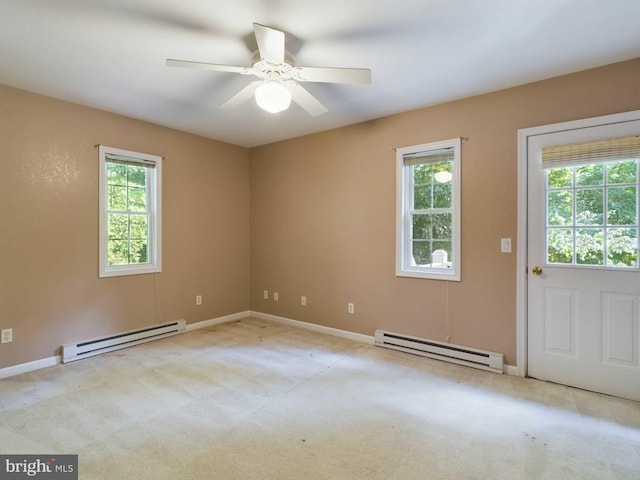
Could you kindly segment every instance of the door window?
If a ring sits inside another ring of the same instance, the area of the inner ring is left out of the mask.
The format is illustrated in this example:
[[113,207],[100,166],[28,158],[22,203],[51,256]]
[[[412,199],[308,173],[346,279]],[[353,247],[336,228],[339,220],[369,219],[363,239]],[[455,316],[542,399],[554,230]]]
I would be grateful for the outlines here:
[[[566,153],[571,146],[563,146],[567,158],[563,161],[561,156],[550,152],[559,147],[547,147],[550,151],[543,151],[543,167],[545,167],[545,155],[548,161],[545,169],[546,185],[546,264],[553,264],[610,268],[638,269],[638,213],[639,161],[637,153],[629,153],[622,158],[613,150],[600,152],[597,157],[590,158],[591,162],[585,163],[584,158]],[[603,142],[591,142],[591,146]]]

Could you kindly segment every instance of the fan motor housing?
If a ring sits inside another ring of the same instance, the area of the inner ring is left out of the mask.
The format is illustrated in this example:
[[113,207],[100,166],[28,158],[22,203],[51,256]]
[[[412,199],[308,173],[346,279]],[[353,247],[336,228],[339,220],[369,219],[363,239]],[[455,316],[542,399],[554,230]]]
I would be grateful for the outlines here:
[[275,64],[262,59],[258,50],[254,50],[252,53],[252,68],[265,74],[273,73],[284,74],[289,72],[293,69],[294,59],[293,55],[286,51],[285,50],[284,62],[280,64]]

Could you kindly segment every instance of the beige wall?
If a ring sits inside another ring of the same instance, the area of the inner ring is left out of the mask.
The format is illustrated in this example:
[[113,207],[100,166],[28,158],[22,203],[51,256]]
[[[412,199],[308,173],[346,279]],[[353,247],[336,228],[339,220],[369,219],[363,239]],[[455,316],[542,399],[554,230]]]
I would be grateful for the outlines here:
[[[312,135],[249,150],[6,87],[0,87],[0,328],[14,328],[14,343],[0,345],[0,368],[56,355],[61,344],[181,318],[193,323],[248,309],[371,335],[380,328],[487,349],[505,353],[508,364],[515,364],[515,254],[499,254],[499,238],[510,237],[516,242],[517,129],[526,127],[640,109],[640,59]],[[469,137],[463,144],[462,175],[463,281],[453,283],[395,277],[395,157],[392,148],[458,137]],[[95,143],[166,156],[163,174],[163,270],[162,274],[98,279],[98,161]],[[279,291],[280,301],[262,300],[262,290]],[[356,314],[346,314],[347,301],[356,303]],[[195,307],[196,294],[203,295],[204,305]],[[300,306],[300,295],[307,295],[308,306]]]
[[[378,328],[471,346],[505,353],[507,364],[516,364],[516,254],[500,254],[500,237],[511,237],[516,246],[517,214],[517,130],[527,127],[640,109],[640,59],[441,105],[252,149],[251,157],[251,306],[254,310],[370,335]],[[395,148],[458,137],[468,137],[462,148],[462,282],[450,282],[395,277]],[[279,302],[262,300],[262,291],[279,291]],[[355,315],[347,314],[347,302],[355,302]],[[300,307],[300,295],[307,295],[308,306]]]
[[[0,345],[0,368],[48,357],[58,353],[60,345],[152,324],[184,318],[189,323],[247,310],[249,305],[249,152],[245,149],[14,89],[0,86],[0,327],[14,329],[14,343]],[[98,279],[98,153],[94,145],[99,144],[165,156],[163,175],[163,270],[160,274]],[[196,294],[203,294],[203,306],[195,307]]]

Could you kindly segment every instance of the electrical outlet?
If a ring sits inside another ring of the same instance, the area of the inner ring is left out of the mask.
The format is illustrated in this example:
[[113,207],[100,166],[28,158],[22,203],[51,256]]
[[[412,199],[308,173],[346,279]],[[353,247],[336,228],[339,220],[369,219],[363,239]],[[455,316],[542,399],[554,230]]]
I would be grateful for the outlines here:
[[197,295],[196,298],[196,305],[201,305],[202,303],[202,295]]
[[273,295],[273,299],[274,301],[278,301],[279,300],[279,296],[278,292],[274,292]]
[[355,312],[355,307],[354,303],[348,303],[348,313],[350,314],[354,314]]
[[9,343],[13,341],[13,332],[12,328],[8,328],[10,329],[2,329],[1,332],[1,343]]
[[264,290],[263,293],[263,297],[265,300],[269,298],[269,294],[267,290]]
[[307,297],[303,295],[302,297],[301,295],[301,304],[302,306],[306,306],[307,304]]
[[501,238],[501,253],[511,253],[512,251],[512,239],[510,238]]

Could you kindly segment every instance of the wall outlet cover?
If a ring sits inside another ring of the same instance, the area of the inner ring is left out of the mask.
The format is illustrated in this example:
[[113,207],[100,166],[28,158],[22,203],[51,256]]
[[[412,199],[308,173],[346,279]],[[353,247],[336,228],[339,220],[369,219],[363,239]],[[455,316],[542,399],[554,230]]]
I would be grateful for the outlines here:
[[13,340],[13,332],[11,328],[9,329],[2,329],[1,334],[1,341],[0,343],[11,343]]

